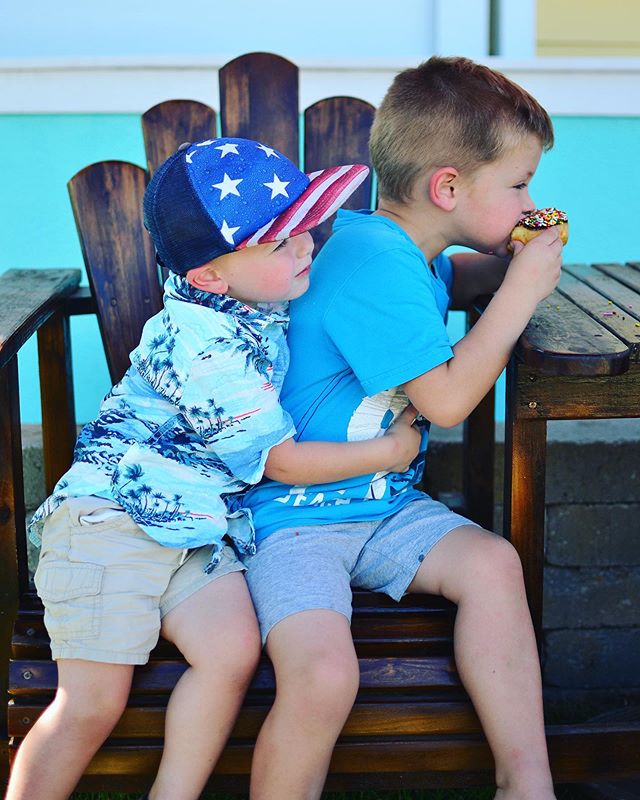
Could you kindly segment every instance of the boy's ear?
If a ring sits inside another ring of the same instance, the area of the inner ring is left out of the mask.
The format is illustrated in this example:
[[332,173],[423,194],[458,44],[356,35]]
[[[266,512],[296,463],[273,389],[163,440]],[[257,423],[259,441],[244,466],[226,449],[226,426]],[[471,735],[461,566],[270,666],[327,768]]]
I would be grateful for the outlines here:
[[438,168],[431,176],[428,185],[428,192],[430,200],[438,207],[446,211],[454,209],[457,201],[457,192],[459,180],[459,174],[456,168],[449,166]]
[[190,285],[199,290],[216,294],[226,294],[228,290],[228,283],[217,269],[211,264],[206,264],[199,267],[189,270],[185,276]]

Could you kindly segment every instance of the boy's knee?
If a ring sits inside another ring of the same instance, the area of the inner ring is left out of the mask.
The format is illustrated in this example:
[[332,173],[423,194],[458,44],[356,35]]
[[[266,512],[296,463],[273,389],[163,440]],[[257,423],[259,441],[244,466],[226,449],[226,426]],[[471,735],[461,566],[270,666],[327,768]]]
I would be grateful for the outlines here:
[[204,669],[210,672],[213,666],[220,671],[233,676],[242,685],[251,678],[259,661],[261,653],[261,643],[259,630],[256,619],[248,618],[231,626],[226,626],[223,635],[214,627],[208,636],[201,636],[198,641],[184,647],[183,655],[190,666]]
[[259,662],[262,649],[259,627],[256,620],[248,620],[240,626],[236,627],[231,637],[225,639],[225,649],[232,662],[231,669],[235,669],[241,680],[245,682],[251,678]]
[[[295,691],[306,698],[305,702],[314,707],[319,715],[351,708],[358,689],[360,677],[358,663],[355,655],[332,652],[328,649],[316,654],[305,664],[289,672],[288,678],[290,687],[295,687]],[[278,692],[281,688],[280,678],[278,684]]]
[[476,574],[494,585],[498,583],[511,583],[518,584],[522,583],[522,565],[519,555],[511,543],[501,536],[491,533],[487,533],[475,549],[473,560],[473,569]]
[[58,693],[55,700],[59,704],[68,726],[77,730],[81,729],[91,731],[103,730],[107,733],[115,726],[125,710],[128,698],[128,691],[113,691],[105,687],[96,691],[88,701],[85,697],[75,696],[72,692]]

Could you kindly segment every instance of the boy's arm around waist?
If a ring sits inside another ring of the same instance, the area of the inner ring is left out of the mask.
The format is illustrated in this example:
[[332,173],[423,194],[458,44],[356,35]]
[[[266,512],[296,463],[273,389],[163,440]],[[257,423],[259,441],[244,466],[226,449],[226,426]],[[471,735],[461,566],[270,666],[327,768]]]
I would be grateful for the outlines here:
[[369,440],[353,442],[308,441],[299,442],[291,438],[271,449],[265,465],[265,476],[273,480],[288,484],[309,484],[329,483],[381,471],[406,472],[419,450],[421,434],[413,425],[418,411],[412,406],[408,406],[383,436]]
[[517,246],[503,282],[482,316],[469,332],[453,348],[454,358],[409,381],[403,387],[411,402],[424,417],[441,427],[453,427],[463,421],[491,388],[506,365],[514,345],[530,319],[538,302],[552,292],[558,282],[560,274],[562,246],[557,233],[550,229],[525,246]]

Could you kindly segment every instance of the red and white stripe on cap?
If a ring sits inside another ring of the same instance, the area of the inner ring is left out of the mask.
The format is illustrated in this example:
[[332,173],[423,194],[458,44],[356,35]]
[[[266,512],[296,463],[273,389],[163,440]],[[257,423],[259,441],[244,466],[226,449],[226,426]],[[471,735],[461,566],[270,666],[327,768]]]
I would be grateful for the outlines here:
[[370,169],[363,165],[346,165],[331,168],[309,174],[310,182],[304,192],[283,212],[238,245],[237,249],[280,240],[295,236],[320,224],[330,217],[348,198],[366,178]]

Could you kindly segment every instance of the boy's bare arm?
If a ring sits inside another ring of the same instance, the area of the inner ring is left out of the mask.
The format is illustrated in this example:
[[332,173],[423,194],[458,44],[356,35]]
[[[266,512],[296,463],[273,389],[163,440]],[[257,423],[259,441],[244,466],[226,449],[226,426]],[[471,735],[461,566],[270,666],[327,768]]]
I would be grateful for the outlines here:
[[476,298],[483,295],[491,294],[497,291],[503,280],[511,259],[474,252],[465,252],[452,255],[451,260],[453,264],[453,282],[451,300],[451,309],[468,309]]
[[441,427],[453,427],[465,419],[493,385],[507,362],[514,345],[533,313],[537,304],[554,290],[560,276],[562,244],[556,231],[549,229],[524,247],[517,243],[515,253],[501,285],[482,316],[469,332],[453,348],[455,357],[406,383],[404,388],[410,400],[423,416]]
[[408,406],[383,436],[365,441],[349,442],[310,441],[298,442],[291,438],[271,449],[265,467],[265,476],[273,480],[291,484],[305,484],[328,483],[366,474],[382,471],[405,472],[419,451],[421,433],[413,426],[417,413],[415,408]]

